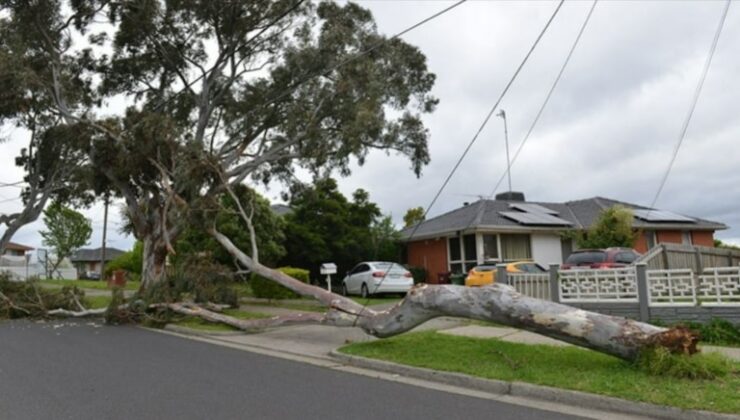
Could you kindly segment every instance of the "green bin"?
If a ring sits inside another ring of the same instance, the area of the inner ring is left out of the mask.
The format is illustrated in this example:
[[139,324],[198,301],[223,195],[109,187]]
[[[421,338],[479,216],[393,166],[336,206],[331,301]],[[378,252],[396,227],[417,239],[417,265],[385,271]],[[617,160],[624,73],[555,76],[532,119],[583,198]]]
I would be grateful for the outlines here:
[[450,283],[454,285],[464,285],[465,283],[465,274],[459,273],[454,274],[450,275]]

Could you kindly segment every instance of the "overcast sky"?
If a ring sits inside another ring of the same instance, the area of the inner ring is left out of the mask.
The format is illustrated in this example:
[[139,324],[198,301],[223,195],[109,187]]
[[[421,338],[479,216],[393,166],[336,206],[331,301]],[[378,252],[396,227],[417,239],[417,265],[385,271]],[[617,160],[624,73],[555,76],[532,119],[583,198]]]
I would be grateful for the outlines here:
[[[512,169],[513,190],[524,191],[527,200],[559,202],[601,196],[643,205],[650,205],[673,152],[721,14],[725,1],[601,1],[598,5],[562,79],[540,121]],[[441,102],[436,111],[424,118],[430,133],[431,162],[417,180],[406,158],[375,152],[347,178],[339,180],[340,187],[347,196],[356,188],[364,188],[385,213],[391,213],[399,224],[407,208],[428,205],[554,9],[556,1],[470,1],[404,36],[405,40],[419,47],[428,58],[428,67],[438,76],[434,92]],[[722,240],[740,244],[740,104],[740,6],[732,5],[704,87],[680,153],[656,207],[727,224],[730,228],[715,235]],[[510,146],[515,151],[543,101],[589,9],[591,1],[567,1],[501,105],[508,117]],[[432,217],[490,193],[506,169],[502,119],[493,117],[430,213]],[[453,3],[441,1],[378,1],[360,1],[374,13],[380,32],[394,34]],[[12,139],[0,146],[0,182],[14,182],[22,176],[12,163],[24,140],[24,133],[5,127],[2,134]],[[119,212],[114,206],[110,215],[109,246],[128,249],[134,240],[118,234]],[[22,229],[13,241],[40,247],[40,221]],[[18,210],[17,189],[0,187],[0,212]],[[85,212],[94,221],[93,245],[99,246],[103,215],[101,205]],[[279,185],[264,192],[272,201],[279,201]]]

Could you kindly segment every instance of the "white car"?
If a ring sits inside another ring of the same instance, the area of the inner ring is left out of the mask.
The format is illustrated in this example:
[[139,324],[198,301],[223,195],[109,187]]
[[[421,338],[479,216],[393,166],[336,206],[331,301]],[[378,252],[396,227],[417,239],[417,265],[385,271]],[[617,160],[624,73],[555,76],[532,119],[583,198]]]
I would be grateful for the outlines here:
[[413,278],[411,273],[402,266],[396,263],[390,262],[379,262],[363,262],[355,266],[345,277],[342,284],[342,290],[344,295],[355,294],[359,294],[364,297],[381,293],[401,293],[405,294],[413,285]]

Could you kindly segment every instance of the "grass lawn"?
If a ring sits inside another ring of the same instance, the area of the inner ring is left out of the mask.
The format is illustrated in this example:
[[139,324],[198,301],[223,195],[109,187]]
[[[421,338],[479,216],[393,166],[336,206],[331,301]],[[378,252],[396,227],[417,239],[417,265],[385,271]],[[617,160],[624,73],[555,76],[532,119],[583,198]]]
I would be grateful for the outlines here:
[[83,301],[83,305],[84,305],[89,309],[94,309],[108,307],[113,297],[109,295],[104,296],[88,296],[84,297]]
[[[39,284],[51,286],[75,286],[82,288],[104,290],[110,290],[106,281],[86,280],[40,280]],[[129,281],[124,288],[126,290],[138,290],[141,282]]]
[[740,414],[740,363],[735,363],[735,372],[716,380],[693,380],[651,375],[624,361],[598,353],[573,347],[558,347],[512,343],[491,339],[481,339],[451,336],[432,332],[419,332],[371,342],[351,344],[340,349],[343,353],[385,360],[408,365],[461,373],[492,379],[523,382],[582,391],[649,403],[674,406],[687,409],[698,409]]
[[322,305],[311,303],[316,301],[307,299],[307,303],[304,303],[293,301],[288,302],[279,300],[273,300],[269,302],[248,302],[248,305],[257,306],[272,307],[288,309],[304,312],[324,312],[328,309]]
[[[175,325],[203,331],[240,331],[238,329],[228,325],[208,322],[198,317],[186,317],[183,319],[172,324]],[[252,319],[269,318],[271,315],[255,312],[248,312],[235,309],[228,309],[223,311],[223,313],[240,319]]]
[[372,297],[368,299],[357,296],[351,296],[350,299],[354,300],[354,301],[363,305],[371,306],[381,304],[394,303],[399,302],[402,298],[397,296],[389,297]]

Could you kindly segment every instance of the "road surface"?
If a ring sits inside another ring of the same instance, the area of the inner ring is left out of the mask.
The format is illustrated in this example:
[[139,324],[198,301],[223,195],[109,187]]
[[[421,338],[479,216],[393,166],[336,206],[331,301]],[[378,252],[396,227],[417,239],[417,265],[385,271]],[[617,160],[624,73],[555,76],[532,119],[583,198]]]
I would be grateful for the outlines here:
[[42,323],[14,321],[0,323],[0,418],[5,419],[368,419],[571,419],[576,417],[496,401],[465,396],[398,383],[186,339],[133,327],[107,326],[85,321]]

